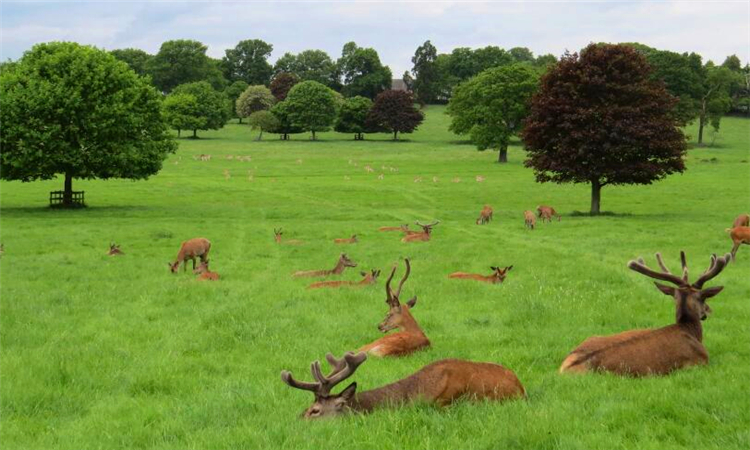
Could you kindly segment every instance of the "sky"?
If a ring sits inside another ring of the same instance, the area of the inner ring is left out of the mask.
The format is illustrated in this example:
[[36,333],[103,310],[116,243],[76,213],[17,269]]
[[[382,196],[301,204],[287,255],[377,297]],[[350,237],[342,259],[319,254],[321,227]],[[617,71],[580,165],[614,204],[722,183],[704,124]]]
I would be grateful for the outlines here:
[[558,57],[566,51],[578,51],[591,42],[639,42],[656,48],[681,52],[695,52],[718,63],[734,53],[746,64],[750,59],[750,1],[526,1],[504,2],[444,1],[264,1],[189,2],[169,1],[108,1],[54,2],[1,0],[0,5],[0,60],[17,59],[35,44],[56,40],[73,41],[108,49],[135,47],[155,54],[164,41],[175,39],[195,39],[207,44],[209,56],[220,58],[227,49],[246,39],[261,39],[273,45],[271,63],[286,52],[296,53],[308,49],[322,49],[336,60],[345,42],[355,41],[359,47],[375,47],[384,65],[389,65],[396,78],[412,67],[411,59],[417,47],[429,39],[440,53],[448,53],[456,47],[482,47],[493,44],[502,48],[527,47],[536,55],[550,53]]

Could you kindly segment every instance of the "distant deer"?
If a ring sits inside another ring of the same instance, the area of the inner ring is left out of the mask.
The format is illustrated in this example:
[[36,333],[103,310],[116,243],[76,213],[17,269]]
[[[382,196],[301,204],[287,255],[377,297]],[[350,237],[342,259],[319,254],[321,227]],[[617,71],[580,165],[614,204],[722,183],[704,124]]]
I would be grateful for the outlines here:
[[107,252],[107,256],[116,256],[125,255],[123,254],[125,253],[120,250],[120,245],[116,245],[115,243],[110,243],[109,247],[109,251]]
[[274,238],[276,243],[278,244],[293,245],[299,245],[303,243],[302,241],[294,239],[286,240],[282,240],[283,231],[282,228],[277,228],[279,229],[274,228],[274,232],[275,236]]
[[377,179],[379,180],[383,180],[384,178],[384,174],[382,173],[378,175]]
[[735,220],[733,224],[732,228],[742,227],[746,227],[750,226],[750,215],[746,214],[740,214]]
[[374,170],[370,165],[368,165],[364,166],[364,168],[367,173],[371,173],[375,171]]
[[525,211],[524,212],[524,216],[525,226],[531,230],[535,229],[536,221],[536,217],[532,211],[527,210]]
[[462,272],[455,272],[449,275],[449,278],[460,279],[470,279],[494,284],[498,284],[503,282],[507,275],[507,272],[513,268],[512,265],[501,269],[501,268],[493,266],[490,267],[493,273],[487,276]]
[[403,224],[397,227],[393,226],[387,226],[381,227],[377,230],[382,232],[389,231],[397,231],[404,232],[409,231],[408,228],[408,224]]
[[313,283],[307,287],[311,289],[322,288],[353,287],[365,286],[367,285],[374,284],[380,274],[380,270],[371,270],[371,273],[361,272],[361,274],[364,278],[360,282],[350,281],[321,281]]
[[450,181],[454,183],[459,183],[461,182],[461,178],[459,177],[455,177]]
[[367,357],[365,353],[354,354],[348,351],[340,360],[328,352],[326,359],[333,369],[329,375],[323,376],[320,361],[313,362],[311,368],[312,374],[316,382],[305,382],[296,380],[291,373],[285,370],[281,372],[281,378],[290,387],[313,392],[315,397],[314,403],[303,412],[302,417],[306,419],[315,419],[339,416],[351,413],[368,413],[380,407],[396,407],[409,402],[420,401],[441,406],[446,406],[461,398],[501,401],[526,397],[524,387],[512,371],[498,364],[451,359],[440,360],[427,365],[415,373],[403,379],[379,388],[357,393],[357,383],[353,382],[338,394],[332,394],[332,388],[351,376]]
[[560,367],[560,372],[577,372],[606,371],[621,375],[637,376],[664,375],[681,368],[708,363],[708,354],[702,343],[703,334],[701,321],[706,319],[711,310],[705,301],[721,292],[722,286],[703,289],[703,285],[716,276],[727,266],[730,254],[718,258],[713,255],[708,269],[692,285],[688,281],[688,271],[684,252],[680,252],[683,274],[679,276],[671,273],[664,264],[661,256],[658,252],[655,257],[662,271],[653,270],[647,267],[642,259],[627,263],[630,269],[655,279],[673,283],[675,287],[655,283],[656,287],[663,293],[674,298],[676,305],[676,323],[659,329],[649,329],[633,330],[609,336],[596,336],[588,338],[568,355]]
[[485,181],[485,177],[480,175],[477,175],[475,178],[476,182],[481,182]]
[[211,155],[204,154],[200,154],[199,157],[201,161],[210,161],[211,157]]
[[347,255],[342,253],[339,258],[336,265],[333,269],[327,270],[297,271],[292,275],[295,277],[323,277],[331,275],[340,275],[348,267],[355,267],[358,265],[348,258]]
[[480,215],[476,222],[477,225],[482,225],[488,223],[492,220],[493,216],[493,212],[492,208],[488,205],[484,205],[483,209],[480,211]]
[[371,343],[364,346],[358,350],[378,356],[403,356],[430,346],[430,342],[410,312],[417,302],[417,297],[415,296],[404,304],[400,303],[399,297],[403,286],[410,274],[410,261],[405,258],[406,270],[405,274],[400,282],[396,293],[391,289],[390,285],[396,270],[395,265],[386,283],[386,302],[389,306],[389,310],[384,320],[378,325],[378,329],[384,333],[396,329],[400,331],[385,336]]
[[214,281],[220,279],[219,273],[210,271],[208,266],[210,261],[206,260],[206,261],[200,263],[198,267],[192,273],[200,275],[196,278],[199,280],[212,280]]
[[195,270],[196,266],[195,258],[199,257],[202,263],[203,262],[207,261],[211,245],[210,241],[204,238],[194,238],[182,243],[175,262],[169,264],[171,272],[176,273],[181,262],[185,271],[187,267],[187,260],[192,260],[193,270]]
[[737,226],[739,227],[725,229],[725,231],[729,233],[731,238],[733,242],[733,246],[731,252],[731,256],[732,260],[735,260],[737,251],[741,244],[750,245],[750,227],[744,226]]
[[[427,225],[422,224],[417,221],[416,224],[421,227],[422,227],[423,231],[421,232],[411,232],[407,231],[407,235],[402,238],[401,242],[407,242],[428,241],[430,240],[432,228],[441,222],[437,221]],[[412,233],[414,234],[408,234]]]
[[546,221],[551,222],[553,216],[557,216],[557,221],[560,221],[561,217],[555,210],[553,207],[541,205],[537,207],[538,218],[541,218],[542,222]]
[[0,256],[1,258],[4,254],[4,244],[0,244]]
[[346,238],[334,239],[334,243],[339,244],[351,244],[356,243],[358,242],[357,237],[357,235],[353,235],[349,238]]
[[414,183],[418,183],[422,182],[422,177],[420,176],[415,176],[414,179]]

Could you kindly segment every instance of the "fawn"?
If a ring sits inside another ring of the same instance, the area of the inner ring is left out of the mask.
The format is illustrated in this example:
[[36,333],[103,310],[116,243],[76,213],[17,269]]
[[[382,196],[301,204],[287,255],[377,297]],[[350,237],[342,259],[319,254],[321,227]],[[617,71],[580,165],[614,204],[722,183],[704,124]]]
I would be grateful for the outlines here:
[[196,278],[199,280],[218,280],[220,275],[216,272],[209,271],[209,261],[207,260],[200,263],[198,267],[192,273],[200,275]]
[[536,217],[533,212],[527,210],[525,211],[524,212],[524,219],[525,225],[528,229],[532,230],[535,228],[536,222]]

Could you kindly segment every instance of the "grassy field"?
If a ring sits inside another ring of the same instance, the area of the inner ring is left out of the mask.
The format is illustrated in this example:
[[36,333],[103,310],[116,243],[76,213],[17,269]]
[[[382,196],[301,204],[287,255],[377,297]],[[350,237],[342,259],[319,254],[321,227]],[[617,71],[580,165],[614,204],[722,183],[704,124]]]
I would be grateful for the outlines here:
[[[1,183],[0,224],[5,253],[1,260],[0,441],[3,449],[217,449],[221,448],[350,449],[593,449],[748,448],[750,444],[750,339],[750,247],[740,249],[737,260],[710,284],[726,287],[711,303],[714,313],[704,324],[704,341],[711,364],[660,378],[628,379],[605,375],[561,376],[556,372],[564,356],[587,336],[674,323],[674,305],[649,279],[625,268],[628,260],[642,255],[653,266],[657,250],[675,267],[680,249],[686,251],[693,278],[707,267],[710,253],[726,253],[732,245],[724,230],[740,212],[750,212],[750,121],[726,117],[714,148],[690,149],[686,172],[650,186],[605,187],[602,194],[602,209],[616,214],[594,218],[572,215],[589,209],[589,186],[536,184],[518,143],[510,149],[508,165],[495,164],[496,152],[480,152],[447,131],[448,120],[441,107],[429,107],[426,123],[405,142],[389,142],[386,134],[355,143],[349,136],[325,132],[317,143],[302,135],[284,143],[271,136],[258,143],[246,125],[233,124],[195,140],[184,139],[161,173],[147,181],[75,181],[74,189],[85,190],[89,208],[73,212],[46,209],[47,192],[62,188],[62,181]],[[317,423],[297,420],[313,395],[285,386],[278,375],[283,368],[309,380],[309,364],[329,352],[339,355],[381,337],[376,327],[386,312],[383,282],[360,290],[308,291],[307,282],[290,277],[295,270],[331,268],[342,249],[331,240],[357,233],[361,242],[344,249],[360,266],[343,274],[342,279],[359,280],[359,269],[381,268],[384,272],[403,257],[411,257],[413,271],[402,295],[420,297],[413,313],[434,345],[429,350],[401,359],[368,359],[353,376],[362,391],[396,380],[435,360],[451,357],[500,363],[515,371],[528,391],[528,400],[497,404],[462,402],[444,410],[420,404]],[[212,240],[211,267],[223,277],[218,283],[199,283],[189,273],[170,274],[166,263],[174,258],[181,242],[197,236]],[[402,244],[395,233],[378,233],[379,226],[440,219],[430,243]],[[514,265],[504,285],[488,285],[446,278],[453,270],[488,273],[491,265]],[[561,221],[525,231],[522,212],[549,203],[564,215]],[[494,206],[496,220],[481,228],[473,223],[484,203]],[[273,227],[284,227],[286,238],[305,241],[301,246],[278,246],[273,241]],[[104,256],[110,241],[121,243],[125,257]],[[198,154],[212,154],[208,163],[192,159]],[[251,162],[225,156],[252,156]]]

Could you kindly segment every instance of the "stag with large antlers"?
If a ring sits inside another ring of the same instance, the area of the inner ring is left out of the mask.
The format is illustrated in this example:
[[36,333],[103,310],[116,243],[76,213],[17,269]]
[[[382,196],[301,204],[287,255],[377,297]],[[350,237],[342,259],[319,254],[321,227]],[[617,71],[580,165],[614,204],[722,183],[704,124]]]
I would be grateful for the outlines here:
[[321,281],[313,283],[308,287],[309,289],[326,288],[351,287],[359,287],[374,284],[380,274],[380,270],[371,270],[371,273],[361,272],[363,279],[357,282],[355,281]]
[[347,255],[342,253],[339,258],[334,268],[329,270],[298,271],[293,274],[294,277],[323,277],[331,275],[340,275],[348,267],[355,267],[358,265],[350,259],[349,259]]
[[721,292],[722,286],[707,288],[703,287],[705,283],[719,274],[726,267],[730,257],[729,253],[722,257],[712,256],[709,268],[691,285],[688,280],[688,270],[684,252],[681,252],[682,276],[672,274],[665,265],[660,254],[655,255],[661,271],[657,271],[647,267],[642,259],[627,263],[630,269],[655,279],[668,282],[675,286],[671,286],[655,283],[656,287],[663,293],[674,298],[676,305],[676,324],[657,329],[633,330],[605,337],[595,336],[587,339],[567,356],[560,368],[560,372],[575,372],[606,371],[621,375],[637,376],[664,375],[681,368],[708,363],[708,354],[702,342],[703,333],[701,321],[706,319],[711,310],[705,301]]
[[402,238],[401,242],[415,242],[420,241],[424,242],[430,240],[432,228],[436,225],[440,223],[440,221],[436,221],[430,224],[426,225],[421,223],[418,221],[415,223],[422,228],[423,232],[411,232],[412,234],[407,231],[407,235]]
[[320,361],[312,362],[311,371],[315,382],[298,381],[286,370],[281,372],[281,378],[288,385],[294,388],[313,392],[315,397],[314,403],[303,412],[302,417],[306,419],[315,419],[338,416],[350,413],[368,413],[379,407],[394,407],[414,401],[422,401],[445,407],[460,398],[467,398],[473,400],[493,400],[500,401],[525,397],[525,390],[515,373],[499,364],[450,359],[440,360],[427,365],[415,373],[403,379],[379,388],[357,393],[357,385],[354,381],[336,395],[331,392],[336,385],[353,375],[356,370],[368,357],[365,353],[354,354],[349,352],[339,359],[328,353],[325,357],[333,369],[328,376],[323,376]]
[[384,333],[395,329],[399,332],[390,334],[360,348],[360,350],[377,356],[403,356],[430,346],[430,342],[412,315],[410,309],[414,307],[417,301],[416,295],[403,305],[399,299],[402,288],[410,273],[410,261],[405,258],[406,272],[399,284],[398,289],[394,292],[390,285],[396,270],[395,265],[386,283],[386,302],[389,306],[389,310],[384,320],[378,325],[378,329]]
[[513,268],[513,265],[503,268],[492,266],[490,267],[493,272],[492,274],[485,276],[485,275],[461,272],[455,272],[449,275],[449,278],[458,279],[470,279],[493,284],[498,284],[503,282],[507,275],[507,272]]

